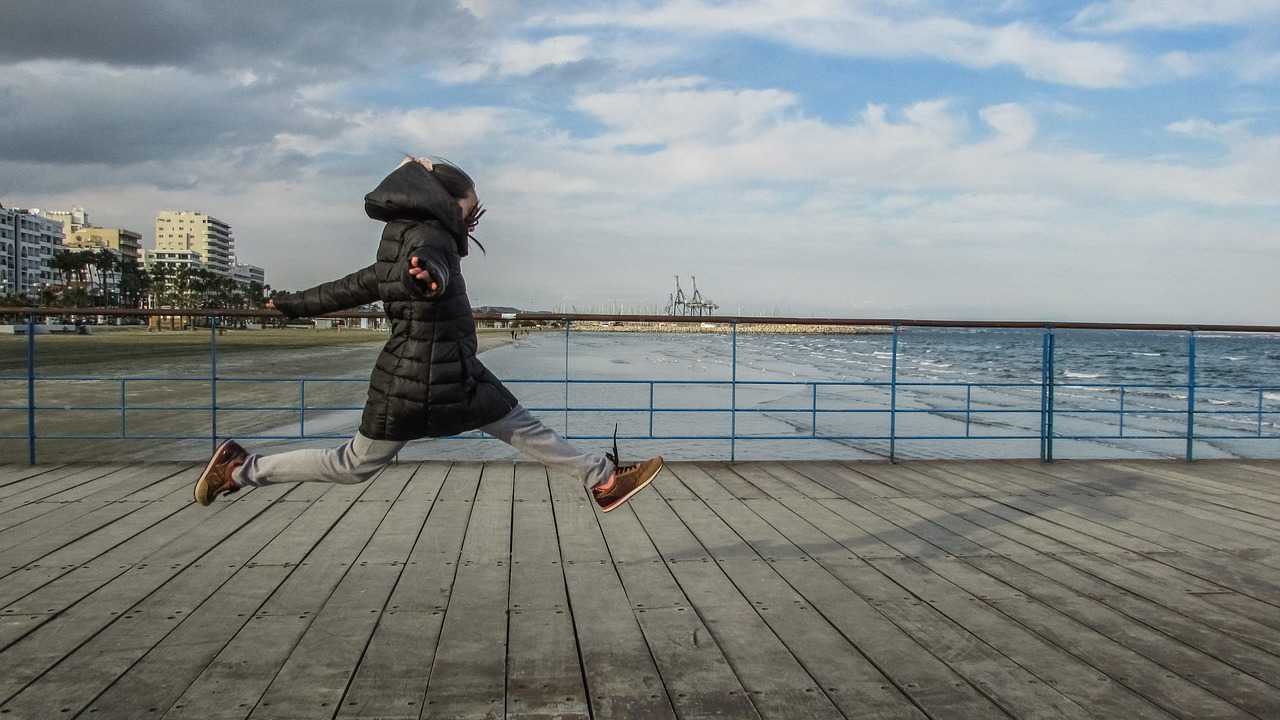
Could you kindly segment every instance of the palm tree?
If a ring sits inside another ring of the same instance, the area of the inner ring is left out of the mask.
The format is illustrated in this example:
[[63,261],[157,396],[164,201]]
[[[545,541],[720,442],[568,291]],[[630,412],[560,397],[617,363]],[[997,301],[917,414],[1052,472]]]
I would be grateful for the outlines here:
[[164,263],[156,263],[149,272],[149,304],[154,308],[162,307],[169,299],[171,290],[172,268]]
[[63,277],[64,285],[69,285],[73,276],[76,272],[76,253],[68,250],[60,250],[55,252],[49,261],[50,268],[60,273]]
[[118,265],[119,281],[118,285],[120,304],[135,308],[139,306],[140,302],[147,294],[150,283],[150,276],[133,263],[121,258]]
[[106,247],[100,249],[92,255],[92,268],[98,272],[99,278],[99,286],[101,290],[104,305],[109,307],[111,301],[109,289],[110,288],[109,279],[115,273],[118,263],[116,254]]

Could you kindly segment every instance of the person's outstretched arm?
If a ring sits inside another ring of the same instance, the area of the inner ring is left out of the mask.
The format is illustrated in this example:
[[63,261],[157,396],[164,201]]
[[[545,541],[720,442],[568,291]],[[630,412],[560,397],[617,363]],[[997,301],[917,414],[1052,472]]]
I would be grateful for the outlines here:
[[272,297],[271,306],[290,317],[311,317],[337,311],[346,310],[370,303],[378,299],[376,277],[373,265],[336,280],[296,293],[279,293]]

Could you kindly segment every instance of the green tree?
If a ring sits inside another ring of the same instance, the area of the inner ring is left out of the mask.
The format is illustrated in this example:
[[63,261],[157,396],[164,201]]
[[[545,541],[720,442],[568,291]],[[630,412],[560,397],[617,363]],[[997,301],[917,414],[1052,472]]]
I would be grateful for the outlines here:
[[118,285],[120,305],[135,308],[139,307],[143,299],[147,297],[150,284],[150,275],[128,260],[121,258],[118,265],[119,281]]
[[92,269],[98,273],[98,286],[103,306],[111,306],[110,280],[113,279],[118,266],[118,260],[116,254],[109,249],[104,247],[92,254]]

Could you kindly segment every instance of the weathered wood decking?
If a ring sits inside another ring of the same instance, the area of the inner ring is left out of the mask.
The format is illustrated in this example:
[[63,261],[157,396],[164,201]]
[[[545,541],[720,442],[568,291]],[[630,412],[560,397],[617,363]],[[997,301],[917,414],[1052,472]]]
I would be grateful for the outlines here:
[[364,486],[297,485],[246,491],[204,509],[189,500],[197,468],[173,465],[0,467],[0,718],[818,718],[1080,718],[1280,718],[1280,463],[994,462],[670,464],[651,489],[605,517],[572,481],[526,463],[397,464]]

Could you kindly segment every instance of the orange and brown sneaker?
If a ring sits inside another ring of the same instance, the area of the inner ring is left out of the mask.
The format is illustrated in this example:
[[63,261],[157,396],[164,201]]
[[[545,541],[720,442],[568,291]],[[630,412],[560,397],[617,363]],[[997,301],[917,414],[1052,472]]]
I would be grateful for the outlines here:
[[208,506],[219,494],[229,494],[238,491],[241,486],[232,479],[233,472],[245,462],[249,454],[237,443],[230,439],[223,442],[217,449],[197,481],[194,490],[194,499],[198,504]]
[[591,488],[592,496],[604,512],[608,512],[620,505],[649,484],[663,466],[663,460],[660,456],[628,465],[615,464],[614,472],[608,480]]

